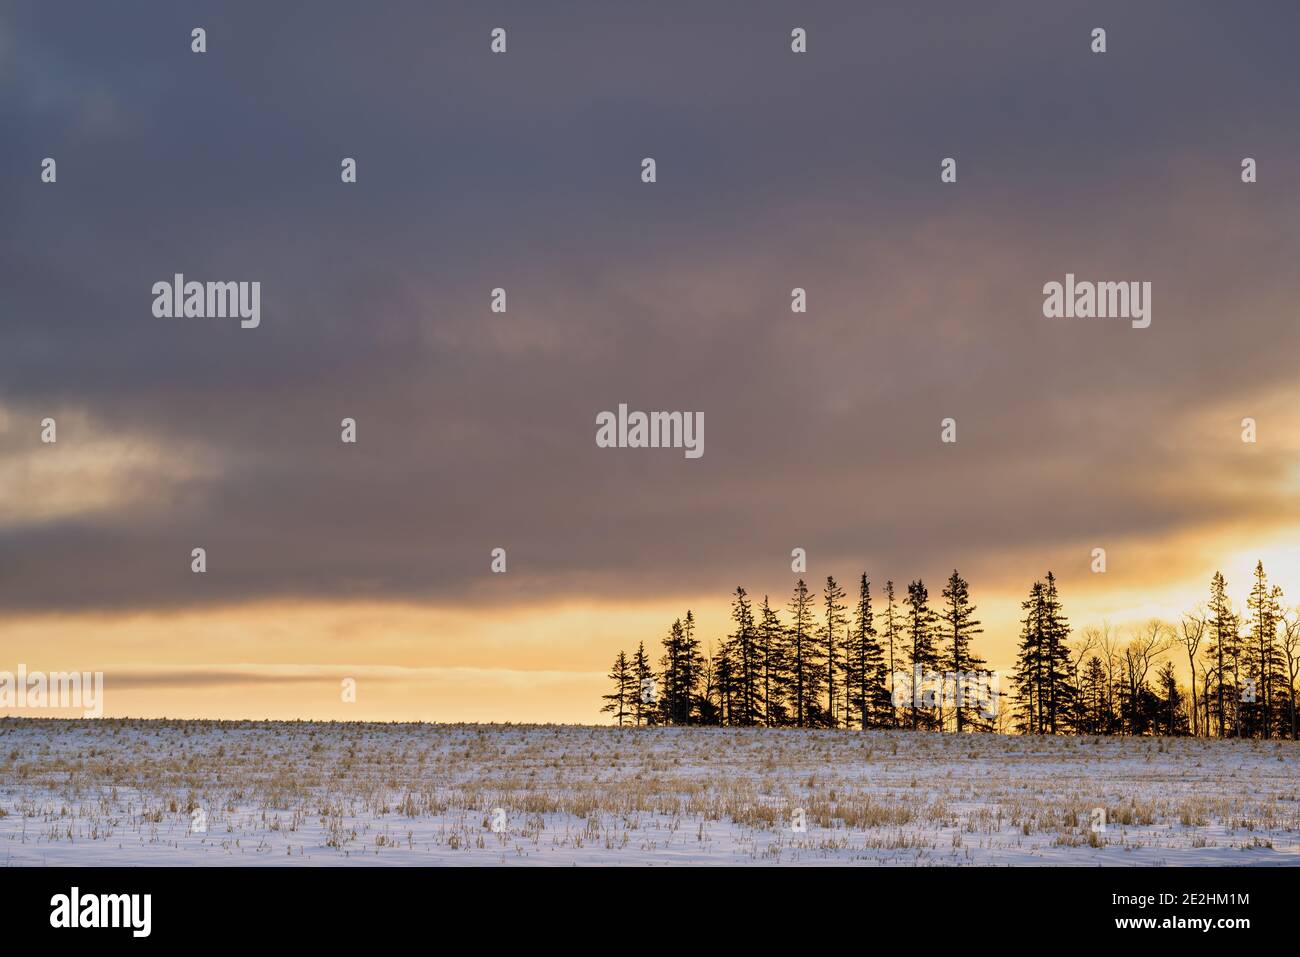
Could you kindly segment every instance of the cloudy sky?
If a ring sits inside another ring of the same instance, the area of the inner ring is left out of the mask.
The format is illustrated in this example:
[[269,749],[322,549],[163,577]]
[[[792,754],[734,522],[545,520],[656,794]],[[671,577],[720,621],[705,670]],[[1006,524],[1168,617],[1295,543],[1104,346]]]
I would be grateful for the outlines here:
[[[562,3],[202,4],[5,4],[0,29],[0,669],[104,670],[107,714],[593,721],[615,651],[659,640],[672,618],[694,607],[706,640],[723,636],[733,588],[789,599],[791,548],[808,550],[808,579],[941,580],[956,566],[970,582],[988,631],[980,645],[993,666],[1009,664],[1021,594],[1051,567],[1075,626],[1175,616],[1201,598],[1216,567],[1242,602],[1256,555],[1300,602],[1297,263],[1300,252],[1300,76],[1292,46],[1300,17],[1291,3],[1050,4],[639,3]],[[262,323],[154,317],[151,286],[173,277],[261,282]],[[706,453],[596,447],[595,416],[618,407],[703,412]],[[1079,279],[1152,282],[1152,322],[1043,318],[1043,283]],[[489,30],[508,30],[508,53],[489,53]],[[358,680],[358,703],[340,703],[340,678]],[[808,30],[808,54],[790,53],[791,28]],[[358,420],[358,444],[340,442],[342,417]],[[340,182],[341,158],[357,158],[358,183]],[[958,183],[940,183],[942,158],[958,160]],[[190,572],[191,548],[207,549],[208,573]],[[1241,183],[1242,157],[1257,159],[1259,182]],[[790,312],[794,286],[808,289],[808,313]],[[508,313],[489,311],[492,288],[507,289]],[[489,572],[494,547],[507,549],[507,574]],[[57,419],[57,444],[39,441],[44,417]],[[1090,52],[1092,28],[1107,29],[1107,53]],[[640,182],[642,158],[656,158],[658,182]],[[1089,571],[1094,547],[1107,548],[1107,573]],[[41,183],[42,158],[57,159],[57,183]],[[958,442],[940,443],[943,418],[956,418]],[[1257,420],[1258,443],[1241,442],[1242,418]],[[206,28],[208,53],[190,52],[195,26]]]

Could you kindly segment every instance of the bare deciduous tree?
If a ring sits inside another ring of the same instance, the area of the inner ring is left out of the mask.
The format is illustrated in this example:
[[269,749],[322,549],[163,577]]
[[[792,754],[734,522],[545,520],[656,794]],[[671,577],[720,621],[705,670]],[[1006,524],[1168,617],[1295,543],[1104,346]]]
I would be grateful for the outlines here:
[[1297,735],[1296,690],[1297,678],[1300,678],[1300,606],[1283,615],[1281,619],[1282,635],[1282,648],[1287,670],[1291,736],[1294,741]]
[[1130,733],[1136,733],[1132,724],[1141,689],[1145,686],[1146,678],[1153,664],[1172,644],[1169,625],[1157,619],[1150,619],[1146,624],[1134,629],[1134,637],[1124,646],[1123,655],[1126,682],[1129,694]]
[[1191,699],[1189,711],[1192,719],[1192,735],[1198,734],[1199,724],[1199,714],[1197,706],[1196,663],[1196,656],[1208,624],[1208,620],[1203,608],[1199,607],[1192,612],[1185,615],[1181,623],[1181,634],[1177,637],[1187,651],[1191,676]]

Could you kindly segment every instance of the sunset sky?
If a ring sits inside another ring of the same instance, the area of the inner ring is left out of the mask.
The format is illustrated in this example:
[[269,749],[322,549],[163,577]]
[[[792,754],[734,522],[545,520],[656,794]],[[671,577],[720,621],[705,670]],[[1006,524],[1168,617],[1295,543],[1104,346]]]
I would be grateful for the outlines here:
[[[148,12],[118,5],[6,3],[0,24],[0,669],[103,670],[108,715],[595,722],[616,651],[658,644],[674,617],[694,608],[705,642],[722,638],[735,585],[784,607],[792,589],[791,548],[808,550],[808,583],[925,579],[935,599],[954,566],[967,578],[987,631],[975,645],[995,668],[1010,665],[1023,594],[1050,567],[1075,627],[1176,617],[1204,599],[1216,568],[1243,605],[1256,557],[1300,604],[1300,321],[1300,77],[1293,47],[1300,16],[1293,3],[806,3],[566,3],[281,5],[179,4]],[[197,280],[262,282],[261,323],[153,317],[151,287],[178,272]],[[1043,318],[1043,285],[1065,278],[1152,282],[1152,322]],[[596,447],[596,414],[619,407],[703,412],[706,452]],[[508,53],[489,53],[489,30],[507,28]],[[342,417],[358,420],[358,444],[339,442]],[[808,54],[789,52],[794,26],[808,29]],[[357,158],[358,183],[340,183],[341,158]],[[957,158],[958,183],[940,183],[940,160]],[[492,288],[508,290],[508,313],[489,312]],[[641,158],[656,158],[658,183],[640,182]],[[1241,183],[1242,157],[1257,159],[1259,182]],[[794,286],[808,289],[808,313],[790,312]],[[191,573],[191,548],[207,549],[208,573]],[[1108,52],[1089,52],[1092,28],[1107,29]],[[507,574],[489,572],[494,547],[508,550]],[[207,28],[208,53],[190,52],[194,26]],[[359,682],[355,705],[339,700],[343,677]],[[40,442],[44,417],[57,419],[58,443]],[[57,183],[41,183],[42,158],[57,159]],[[940,443],[943,418],[956,418],[958,442]],[[1107,549],[1107,573],[1089,571],[1094,547]],[[1258,442],[1241,442],[1242,418],[1257,420]]]

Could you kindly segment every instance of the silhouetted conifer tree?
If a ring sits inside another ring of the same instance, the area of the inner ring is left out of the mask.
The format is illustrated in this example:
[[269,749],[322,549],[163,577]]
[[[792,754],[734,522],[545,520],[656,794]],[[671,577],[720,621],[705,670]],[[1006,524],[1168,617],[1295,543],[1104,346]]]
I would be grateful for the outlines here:
[[813,649],[813,600],[804,581],[800,578],[796,584],[789,609],[792,617],[788,632],[788,646],[787,665],[790,671],[791,703],[794,711],[796,726],[803,727],[807,724],[809,698],[815,690],[815,653]]
[[885,589],[886,603],[884,615],[884,643],[881,650],[887,654],[889,709],[886,727],[897,727],[899,723],[897,707],[894,703],[896,683],[899,679],[899,670],[904,661],[901,630],[903,618],[896,603],[893,580],[887,580]]
[[613,664],[609,677],[614,683],[614,691],[602,696],[607,703],[600,710],[616,715],[618,726],[623,726],[629,714],[635,688],[633,671],[624,652],[620,650]]
[[762,685],[763,723],[770,727],[779,726],[787,723],[787,712],[784,705],[785,691],[788,685],[785,655],[785,633],[778,614],[770,607],[768,596],[764,595],[758,627],[760,657],[762,662]]
[[1282,617],[1282,590],[1275,585],[1271,589],[1261,560],[1255,567],[1255,581],[1247,601],[1250,624],[1250,639],[1244,651],[1245,678],[1254,686],[1254,701],[1241,704],[1245,717],[1245,734],[1271,739],[1280,715],[1273,712],[1280,696],[1274,692],[1286,683],[1285,665],[1277,641],[1278,624]]
[[653,678],[654,674],[644,647],[644,642],[640,642],[632,660],[631,665],[636,691],[632,704],[632,709],[637,726],[649,721],[651,713],[656,710],[656,706],[643,701],[641,690],[646,679]]
[[985,661],[970,650],[970,640],[982,632],[981,622],[974,618],[975,608],[970,599],[968,583],[954,570],[942,593],[945,603],[940,614],[943,624],[946,646],[941,665],[954,676],[952,680],[956,683],[954,714],[956,731],[987,728],[987,720],[982,713],[982,702],[967,699],[984,685],[970,681],[968,676],[984,676]]
[[839,643],[840,630],[844,627],[846,607],[844,603],[845,592],[832,576],[828,576],[824,592],[824,621],[819,630],[821,645],[819,652],[820,664],[826,690],[826,705],[823,721],[829,727],[838,727],[838,716],[836,712],[837,677],[841,677],[843,653]]
[[732,618],[735,629],[731,637],[731,643],[735,652],[737,696],[738,710],[731,723],[746,726],[757,724],[761,711],[759,699],[759,688],[761,668],[758,651],[758,637],[752,609],[752,605],[744,588],[738,586],[734,594],[732,605]]
[[1233,706],[1232,695],[1236,689],[1235,675],[1231,674],[1237,656],[1238,634],[1238,622],[1227,597],[1225,580],[1221,572],[1216,572],[1211,581],[1211,593],[1208,605],[1210,640],[1207,650],[1207,657],[1212,663],[1212,668],[1207,674],[1207,697],[1213,686],[1214,716],[1220,738],[1226,736],[1229,723],[1228,709]]
[[853,624],[845,647],[846,725],[850,723],[855,713],[862,729],[886,725],[890,714],[889,696],[886,684],[886,667],[874,624],[869,580],[865,572],[861,574]]
[[909,704],[911,728],[937,728],[937,686],[927,687],[936,680],[939,658],[936,646],[936,626],[937,617],[928,605],[928,590],[919,579],[908,584],[906,635],[909,646],[909,663],[911,671]]

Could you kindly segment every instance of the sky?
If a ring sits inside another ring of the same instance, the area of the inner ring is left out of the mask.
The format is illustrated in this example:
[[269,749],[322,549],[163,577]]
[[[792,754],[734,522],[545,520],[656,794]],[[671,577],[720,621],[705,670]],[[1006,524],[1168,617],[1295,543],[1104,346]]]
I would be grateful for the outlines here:
[[[727,634],[728,598],[737,585],[784,606],[792,590],[791,549],[807,550],[809,583],[925,579],[935,597],[954,567],[968,580],[986,630],[976,644],[994,668],[1010,665],[1022,596],[1050,568],[1075,628],[1177,617],[1204,599],[1217,568],[1240,605],[1256,558],[1300,602],[1297,263],[1300,246],[1300,74],[1291,44],[1300,16],[1292,3],[637,3],[5,4],[0,28],[0,669],[103,670],[107,715],[594,722],[617,650],[656,646],[674,618],[693,608],[707,643]],[[1151,323],[1043,317],[1043,285],[1066,277],[1152,283]],[[152,286],[179,272],[194,280],[261,282],[261,323],[154,316]],[[706,451],[597,447],[596,415],[619,407],[701,412]],[[492,28],[507,29],[507,53],[490,53]],[[790,52],[792,28],[807,30],[807,54]],[[957,159],[957,183],[940,182],[942,158]],[[807,289],[807,313],[791,312],[791,288]],[[357,420],[357,443],[339,441],[343,417]],[[357,183],[341,182],[341,158],[356,158]],[[1258,182],[1241,182],[1242,157],[1257,160]],[[191,52],[192,28],[207,30],[207,53]],[[41,442],[43,418],[57,420],[57,443]],[[57,159],[57,182],[41,182],[43,158]],[[641,182],[642,158],[656,159],[657,182]],[[206,549],[207,572],[191,572],[192,548]],[[1090,51],[1093,28],[1107,30],[1106,53]],[[490,571],[492,549],[506,549],[507,572]],[[489,309],[495,287],[507,290],[507,312]],[[342,679],[357,681],[356,702],[341,701]],[[1242,442],[1244,417],[1256,420],[1257,442]],[[939,441],[950,416],[958,441]]]

